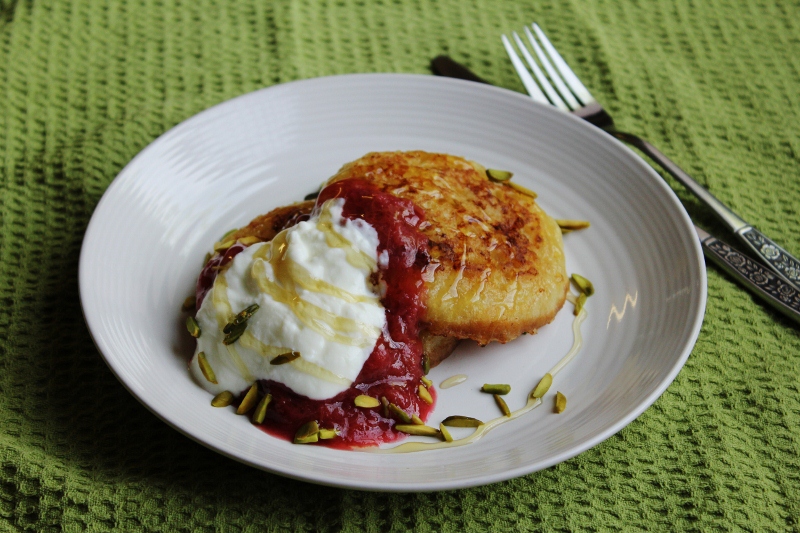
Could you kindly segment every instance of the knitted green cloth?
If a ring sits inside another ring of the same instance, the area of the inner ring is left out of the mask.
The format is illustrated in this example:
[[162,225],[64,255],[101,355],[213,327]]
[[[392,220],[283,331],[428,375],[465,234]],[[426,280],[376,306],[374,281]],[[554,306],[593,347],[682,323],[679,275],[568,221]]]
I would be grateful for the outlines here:
[[[611,110],[620,128],[642,134],[735,210],[796,255],[800,252],[800,6],[796,1],[722,0],[513,0],[335,0],[191,0],[93,1],[0,0],[0,501],[0,531],[320,531],[712,530],[783,531],[800,529],[800,328],[768,309],[714,268],[709,268],[709,299],[704,328],[686,367],[656,404],[613,438],[565,463],[518,479],[474,489],[426,494],[365,493],[314,486],[258,471],[211,452],[165,425],[138,403],[113,376],[94,347],[82,319],[77,282],[77,265],[83,232],[102,193],[126,163],[164,130],[214,104],[259,88],[296,79],[353,72],[427,72],[431,57],[446,52],[494,84],[522,91],[498,38],[536,19],[595,95]],[[693,197],[671,183],[694,219],[720,236],[732,240]]]

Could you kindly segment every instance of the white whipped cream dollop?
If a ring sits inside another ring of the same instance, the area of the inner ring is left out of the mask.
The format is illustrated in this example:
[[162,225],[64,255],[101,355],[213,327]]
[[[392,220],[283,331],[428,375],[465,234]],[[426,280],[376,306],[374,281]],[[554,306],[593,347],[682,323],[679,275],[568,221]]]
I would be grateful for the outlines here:
[[[251,245],[234,257],[228,268],[220,272],[196,315],[201,332],[190,368],[197,382],[214,395],[227,389],[237,395],[257,380],[274,380],[311,399],[327,399],[349,388],[370,355],[385,325],[385,312],[369,276],[378,269],[378,234],[366,221],[342,218],[343,198],[326,201],[318,215],[281,232],[270,242]],[[253,304],[260,307],[249,319],[244,334],[231,344],[225,345],[223,329],[236,314]],[[216,377],[217,384],[209,382],[200,370],[197,355],[203,352]],[[290,352],[300,353],[299,357],[285,364],[270,364],[273,358]]]

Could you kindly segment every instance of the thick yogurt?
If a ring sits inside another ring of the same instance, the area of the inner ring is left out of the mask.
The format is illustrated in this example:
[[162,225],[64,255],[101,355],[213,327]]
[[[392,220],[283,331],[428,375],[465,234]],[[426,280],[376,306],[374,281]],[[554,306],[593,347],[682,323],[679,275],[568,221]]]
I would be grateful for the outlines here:
[[[326,201],[317,215],[282,232],[269,242],[252,245],[235,256],[227,269],[218,275],[211,290],[207,294],[196,316],[201,332],[190,368],[196,380],[213,395],[226,390],[237,394],[258,380],[272,380],[283,384],[298,394],[317,400],[328,399],[349,388],[358,375],[385,327],[386,315],[371,277],[378,269],[378,234],[372,226],[360,219],[353,220],[342,217],[343,198]],[[231,344],[225,346],[223,329],[237,313],[254,303],[260,307],[249,320],[244,334]],[[196,355],[202,351],[214,371],[218,384],[209,383],[200,370]],[[289,352],[298,352],[301,356],[286,364],[270,364],[273,358]]]

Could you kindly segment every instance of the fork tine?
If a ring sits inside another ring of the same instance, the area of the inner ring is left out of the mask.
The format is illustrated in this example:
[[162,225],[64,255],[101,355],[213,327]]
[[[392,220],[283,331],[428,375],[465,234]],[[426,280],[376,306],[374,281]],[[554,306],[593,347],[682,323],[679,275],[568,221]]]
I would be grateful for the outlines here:
[[514,68],[519,76],[530,96],[537,102],[549,105],[550,103],[546,97],[542,92],[530,74],[513,48],[510,42],[506,36],[502,34],[501,39]]
[[563,82],[561,77],[543,51],[529,29],[525,26],[524,31],[536,54],[542,64],[561,95],[569,107],[569,111],[581,107],[581,105]]
[[512,36],[526,61],[530,67],[544,92],[552,103],[557,107],[569,113],[570,109],[550,83],[516,32],[513,32]]
[[560,55],[537,24],[533,22],[532,26],[537,36],[546,50],[558,70],[575,95],[586,105],[595,101],[593,97],[570,68],[566,62]]

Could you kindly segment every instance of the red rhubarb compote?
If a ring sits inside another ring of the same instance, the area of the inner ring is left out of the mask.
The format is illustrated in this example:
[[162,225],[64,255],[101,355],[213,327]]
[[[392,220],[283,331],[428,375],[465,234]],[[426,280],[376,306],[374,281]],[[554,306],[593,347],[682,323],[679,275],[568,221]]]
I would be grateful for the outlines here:
[[422,367],[422,346],[419,338],[420,326],[425,314],[425,296],[422,273],[429,260],[427,239],[418,229],[424,218],[423,212],[411,202],[380,191],[368,181],[349,179],[331,184],[321,191],[317,201],[317,208],[331,198],[345,198],[343,217],[352,219],[361,218],[375,228],[379,238],[378,255],[388,253],[388,262],[381,262],[374,281],[382,290],[381,302],[386,311],[386,327],[353,385],[347,390],[327,400],[313,400],[295,393],[281,384],[271,381],[260,381],[261,392],[273,394],[262,429],[270,433],[291,440],[302,425],[315,419],[321,429],[336,429],[338,436],[329,440],[320,440],[318,444],[341,448],[371,446],[394,441],[405,435],[393,429],[397,422],[383,405],[373,408],[356,407],[354,400],[358,395],[367,395],[380,400],[384,397],[410,415],[416,415],[424,421],[433,408],[418,396]]
[[[281,383],[270,380],[258,381],[260,397],[268,393],[272,396],[263,424],[259,425],[265,432],[292,441],[299,428],[310,421],[316,421],[322,430],[336,429],[336,437],[319,441],[315,444],[344,449],[379,445],[397,440],[406,435],[393,429],[398,422],[397,417],[382,404],[373,408],[359,407],[353,402],[357,396],[364,395],[396,405],[406,413],[426,420],[433,407],[419,397],[420,378],[423,374],[420,328],[425,315],[425,292],[422,274],[429,261],[428,240],[419,230],[425,214],[411,202],[380,191],[376,186],[365,180],[349,179],[331,184],[322,190],[316,202],[315,213],[329,199],[344,198],[343,217],[349,219],[362,219],[376,230],[379,240],[378,257],[389,258],[378,262],[378,271],[373,274],[372,284],[381,291],[380,301],[385,310],[386,324],[368,359],[350,388],[327,400],[314,400],[296,393]],[[201,305],[203,299],[213,285],[217,272],[247,246],[238,243],[213,255],[202,271],[197,283],[197,307]],[[435,392],[431,387],[430,392],[435,403]],[[246,391],[241,391],[240,401]]]

